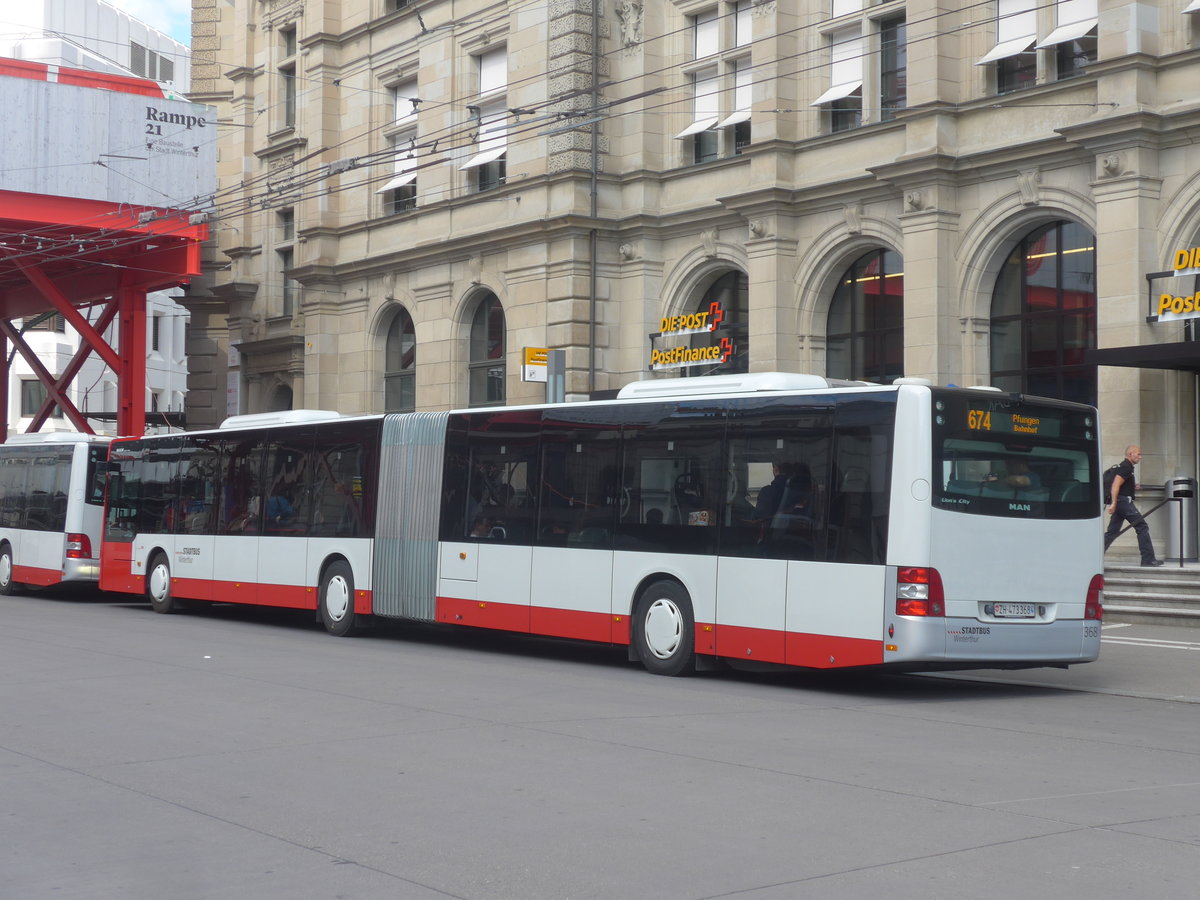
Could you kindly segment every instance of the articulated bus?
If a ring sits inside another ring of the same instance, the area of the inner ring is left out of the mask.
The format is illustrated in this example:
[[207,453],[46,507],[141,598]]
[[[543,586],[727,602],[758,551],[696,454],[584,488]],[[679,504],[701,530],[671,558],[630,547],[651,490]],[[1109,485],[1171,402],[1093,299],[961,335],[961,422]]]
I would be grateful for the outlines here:
[[61,432],[13,436],[0,446],[0,594],[9,595],[21,584],[45,586],[66,582],[97,582],[99,577],[99,556],[109,438]]
[[115,441],[111,452],[101,583],[103,589],[145,594],[156,611],[171,612],[192,600],[308,609],[335,635],[345,635],[379,617],[621,644],[651,672],[672,676],[727,659],[825,669],[868,666],[907,670],[1064,666],[1098,657],[1103,588],[1097,415],[1093,407],[984,389],[945,388],[908,378],[889,386],[834,382],[813,375],[765,374],[639,381],[610,401],[357,417],[310,411],[236,417],[216,431]]

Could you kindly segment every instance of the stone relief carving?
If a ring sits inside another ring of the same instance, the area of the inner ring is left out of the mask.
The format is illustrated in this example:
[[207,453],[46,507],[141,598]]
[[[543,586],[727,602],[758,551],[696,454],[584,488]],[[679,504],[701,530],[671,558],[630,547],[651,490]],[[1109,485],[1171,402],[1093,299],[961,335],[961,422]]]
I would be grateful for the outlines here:
[[862,217],[863,209],[861,204],[854,203],[844,207],[844,216],[847,230],[852,234],[860,234],[862,231]]
[[767,224],[761,220],[752,220],[747,224],[751,239],[756,238],[762,238],[768,234]]
[[639,44],[642,39],[643,11],[643,3],[638,0],[617,0],[615,10],[618,18],[621,35],[622,46],[627,49]]
[[1037,168],[1020,172],[1017,177],[1017,185],[1022,204],[1026,206],[1035,206],[1039,204],[1040,182],[1040,172]]
[[629,261],[637,258],[637,251],[635,246],[630,243],[623,243],[618,247],[618,252],[623,261]]
[[1124,168],[1121,153],[1113,152],[1102,156],[1099,160],[1100,177],[1114,177],[1122,174]]
[[717,256],[717,230],[714,228],[703,231],[701,236],[702,244],[706,256],[712,258]]
[[752,12],[752,16],[765,16],[775,13],[776,9],[776,0],[755,0]]
[[926,208],[926,200],[922,190],[914,190],[905,191],[904,200],[904,207],[906,212],[913,212],[922,210]]

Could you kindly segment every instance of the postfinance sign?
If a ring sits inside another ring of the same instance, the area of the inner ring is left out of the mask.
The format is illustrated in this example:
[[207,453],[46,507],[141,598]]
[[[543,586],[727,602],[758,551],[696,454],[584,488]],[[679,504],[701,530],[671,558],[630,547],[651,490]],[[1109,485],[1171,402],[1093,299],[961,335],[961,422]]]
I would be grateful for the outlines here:
[[[1200,291],[1189,294],[1177,294],[1173,292],[1159,292],[1154,305],[1152,320],[1161,322],[1183,320],[1200,316]],[[1171,263],[1176,276],[1185,276],[1200,273],[1200,247],[1176,250]]]

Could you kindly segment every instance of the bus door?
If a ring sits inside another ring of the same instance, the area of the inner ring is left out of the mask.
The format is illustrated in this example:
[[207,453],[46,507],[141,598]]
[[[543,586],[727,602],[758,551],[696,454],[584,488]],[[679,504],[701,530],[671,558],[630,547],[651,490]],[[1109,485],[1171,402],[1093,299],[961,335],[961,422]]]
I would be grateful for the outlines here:
[[231,434],[223,438],[220,460],[221,474],[214,553],[213,600],[240,603],[258,603],[259,551],[263,507],[262,494],[262,473],[266,436],[260,433],[251,433],[241,436]]
[[767,398],[740,406],[731,413],[727,479],[728,508],[721,537],[717,602],[717,650],[720,655],[763,662],[785,663],[820,639],[822,627],[819,610],[832,599],[825,589],[815,589],[815,581],[825,569],[832,432],[832,405],[819,397],[799,401],[795,398]]
[[175,535],[172,574],[178,596],[207,600],[219,599],[213,579],[215,570],[225,568],[216,564],[216,515],[219,497],[218,492],[221,443],[218,438],[202,435],[187,440],[180,466],[177,505],[170,513],[170,526]]
[[135,570],[133,541],[137,531],[141,489],[141,468],[145,451],[137,441],[116,441],[111,445],[106,490],[105,519],[101,551],[100,586],[102,590],[129,593],[142,593],[144,570]]

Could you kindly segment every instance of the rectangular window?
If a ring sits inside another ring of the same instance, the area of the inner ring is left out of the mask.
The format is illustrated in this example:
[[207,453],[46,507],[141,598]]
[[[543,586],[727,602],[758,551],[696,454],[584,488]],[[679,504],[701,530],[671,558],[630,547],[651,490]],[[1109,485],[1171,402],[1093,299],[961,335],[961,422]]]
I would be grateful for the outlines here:
[[719,49],[720,20],[716,8],[698,14],[692,18],[693,40],[693,58],[700,59],[717,53]]
[[279,33],[281,44],[282,57],[287,58],[295,55],[297,47],[297,33],[295,28],[281,29]]
[[880,121],[888,121],[894,118],[896,111],[906,107],[906,24],[903,18],[883,20],[880,24]]
[[161,317],[157,315],[150,315],[150,350],[156,352],[160,350],[160,341]]
[[857,12],[863,10],[863,0],[832,0],[831,17],[835,18]]
[[294,127],[296,123],[296,90],[295,65],[281,66],[279,70],[282,104],[282,127]]
[[290,317],[294,314],[295,290],[295,282],[288,274],[294,263],[294,254],[291,248],[277,251],[281,289],[281,316]]
[[863,40],[860,24],[851,28],[833,32],[828,37],[830,49],[830,87],[811,105],[827,107],[828,111],[830,132],[839,132],[859,127],[862,117],[862,72]]
[[751,128],[750,124],[753,95],[753,69],[748,58],[734,63],[734,82],[732,112],[718,125],[722,129],[732,129],[733,137],[733,151],[735,155],[740,154],[751,142]]
[[392,89],[394,116],[394,125],[400,127],[416,123],[417,112],[419,103],[418,86],[417,81],[413,80],[404,83]]
[[689,141],[692,145],[692,162],[699,163],[716,159],[718,155],[718,134],[713,129],[718,125],[720,108],[719,79],[716,69],[706,69],[693,75],[693,122],[676,136],[676,139]]
[[[47,398],[47,392],[41,382],[35,379],[21,379],[21,417],[30,417],[35,415]],[[55,405],[51,413],[51,418],[62,418],[63,414],[61,408]]]
[[1060,0],[1057,7],[1057,27],[1042,41],[1037,44],[1038,48],[1054,48],[1056,60],[1056,78],[1062,80],[1083,74],[1088,66],[1096,61],[1098,52],[1097,31],[1098,15],[1097,0]]
[[283,241],[290,241],[294,239],[295,235],[295,218],[293,209],[289,208],[281,210],[277,213],[280,238]]
[[130,45],[130,70],[136,75],[140,77],[147,77],[147,48],[131,40]]
[[738,0],[735,7],[735,47],[741,47],[751,45],[753,38],[752,33],[753,29],[752,8],[750,0]]
[[998,43],[983,57],[977,61],[977,65],[995,64],[997,92],[1004,93],[1029,87],[1036,83],[1036,52],[1032,50],[1037,34],[1037,21],[1036,0],[998,0],[996,33]]
[[479,125],[478,138],[474,155],[461,166],[460,170],[469,172],[475,191],[485,191],[505,184],[506,174],[507,125],[508,110],[502,106],[479,109]]
[[375,192],[384,196],[385,214],[394,214],[416,208],[417,182],[416,159],[411,148],[415,139],[413,135],[397,135],[390,140],[395,153],[393,176]]
[[507,47],[500,47],[476,56],[479,79],[479,94],[483,95],[506,90],[507,86]]

